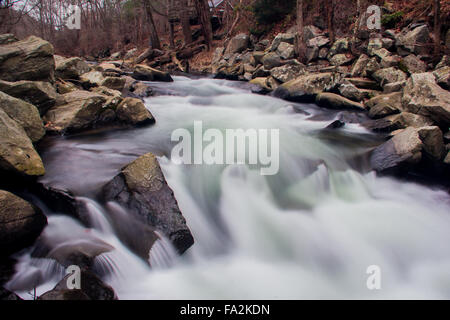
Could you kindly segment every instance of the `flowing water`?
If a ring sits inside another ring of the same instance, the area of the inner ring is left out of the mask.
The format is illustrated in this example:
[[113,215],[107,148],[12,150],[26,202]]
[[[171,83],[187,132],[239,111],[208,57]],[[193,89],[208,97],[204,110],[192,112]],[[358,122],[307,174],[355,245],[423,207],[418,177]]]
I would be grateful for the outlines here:
[[[70,190],[87,206],[92,227],[87,229],[75,220],[65,215],[47,210],[49,224],[41,238],[52,248],[98,242],[98,246],[113,246],[113,250],[97,257],[95,263],[96,272],[113,287],[120,299],[224,299],[407,298],[450,298],[450,198],[444,191],[387,177],[378,177],[368,169],[367,154],[380,139],[357,124],[349,124],[338,130],[324,129],[338,117],[351,118],[355,115],[324,110],[311,105],[299,105],[266,96],[253,95],[243,84],[218,80],[175,77],[175,83],[151,83],[158,96],[147,99],[146,104],[156,119],[156,125],[145,128],[63,138],[49,138],[42,154],[48,174],[41,181],[52,186]],[[119,241],[107,218],[112,213],[127,223],[127,212],[115,203],[100,204],[97,199],[102,186],[113,178],[123,166],[148,151],[156,154],[169,185],[173,190],[196,243],[181,257],[177,256],[170,243],[161,236],[150,252],[150,266]],[[175,165],[169,158],[174,143],[170,140],[172,131],[178,128],[192,129],[194,121],[202,120],[204,127],[223,129],[245,128],[280,129],[280,172],[273,176],[261,176],[259,170],[243,165]],[[53,260],[32,258],[28,252],[20,257],[15,278],[9,284],[25,298],[31,298],[27,293],[35,284],[39,294],[51,289],[64,273],[63,268]],[[369,275],[365,272],[370,265],[380,266],[381,274],[381,290],[369,290],[366,284]]]

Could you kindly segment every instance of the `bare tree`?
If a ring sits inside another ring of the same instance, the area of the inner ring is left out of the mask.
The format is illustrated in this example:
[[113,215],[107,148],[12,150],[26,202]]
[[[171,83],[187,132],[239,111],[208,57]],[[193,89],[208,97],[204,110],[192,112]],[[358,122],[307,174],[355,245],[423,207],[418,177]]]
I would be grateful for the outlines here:
[[334,0],[326,0],[327,21],[329,36],[331,43],[334,43],[335,39],[334,26],[333,22],[334,20]]
[[185,42],[185,45],[190,44],[192,41],[192,33],[190,25],[190,21],[189,12],[187,9],[187,4],[188,6],[187,0],[181,0],[180,19],[182,27],[183,34]]
[[440,14],[440,1],[438,0],[434,0],[434,40],[435,44],[434,51],[435,56],[440,54],[441,44],[440,34],[441,29]]
[[211,20],[210,11],[208,0],[194,0],[196,1],[197,9],[200,20],[202,27],[203,34],[205,38],[206,43],[208,47],[208,49],[212,49],[212,44],[213,36]]
[[159,38],[154,21],[153,17],[152,8],[150,2],[150,0],[142,0],[142,2],[146,12],[149,27],[150,35],[150,47],[151,47],[155,49],[161,49],[160,39]]
[[303,34],[304,34],[304,27],[303,4],[303,0],[297,0],[297,6],[296,10],[297,16],[297,37],[296,41],[297,43],[296,50],[300,60],[303,61],[305,57],[305,46]]

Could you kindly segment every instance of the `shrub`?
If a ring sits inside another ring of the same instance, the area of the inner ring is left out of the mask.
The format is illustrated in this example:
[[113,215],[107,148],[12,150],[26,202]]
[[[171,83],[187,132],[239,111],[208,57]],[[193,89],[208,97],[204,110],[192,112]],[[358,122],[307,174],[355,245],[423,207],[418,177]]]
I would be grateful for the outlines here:
[[383,15],[383,16],[381,20],[382,24],[385,28],[394,28],[398,22],[399,23],[401,21],[404,15],[404,12],[400,11],[390,14]]
[[272,24],[278,22],[282,20],[290,13],[294,10],[296,4],[296,0],[256,0],[252,7],[253,12],[256,20],[259,25],[265,25]]

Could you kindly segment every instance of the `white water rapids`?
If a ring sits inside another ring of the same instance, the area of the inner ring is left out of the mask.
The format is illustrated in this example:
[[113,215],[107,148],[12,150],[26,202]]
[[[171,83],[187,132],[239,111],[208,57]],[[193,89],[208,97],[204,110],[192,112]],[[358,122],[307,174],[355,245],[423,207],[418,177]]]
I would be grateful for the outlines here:
[[[266,96],[255,95],[229,81],[176,77],[172,84],[151,84],[161,95],[147,99],[147,106],[156,119],[156,125],[147,128],[119,131],[106,134],[53,139],[43,155],[48,174],[41,180],[50,185],[70,190],[87,202],[92,222],[95,227],[87,232],[76,220],[61,214],[50,214],[44,236],[54,242],[85,241],[94,236],[113,246],[114,250],[96,258],[97,268],[103,270],[103,280],[112,286],[120,299],[345,299],[450,298],[450,197],[445,191],[387,177],[378,177],[367,169],[365,158],[376,137],[355,123],[336,130],[323,130],[337,117],[337,113],[319,109],[312,105],[298,105]],[[127,217],[115,203],[109,203],[103,207],[94,200],[102,186],[113,178],[124,165],[149,151],[157,154],[165,176],[177,199],[180,208],[195,239],[195,244],[182,257],[177,257],[167,241],[159,241],[151,251],[150,259],[152,267],[131,252],[117,239],[105,215],[106,210],[114,210]],[[205,127],[222,129],[245,128],[280,129],[280,172],[274,176],[260,176],[259,170],[242,166],[174,165],[169,158],[173,144],[170,140],[171,132],[178,128],[191,128],[196,120],[202,120]],[[18,271],[10,286],[32,280],[35,271],[42,280],[37,290],[39,295],[52,288],[64,271],[49,259],[35,259],[26,253],[21,256]],[[366,285],[367,267],[378,265],[381,271],[381,290],[369,290]],[[23,290],[22,297],[30,298]]]

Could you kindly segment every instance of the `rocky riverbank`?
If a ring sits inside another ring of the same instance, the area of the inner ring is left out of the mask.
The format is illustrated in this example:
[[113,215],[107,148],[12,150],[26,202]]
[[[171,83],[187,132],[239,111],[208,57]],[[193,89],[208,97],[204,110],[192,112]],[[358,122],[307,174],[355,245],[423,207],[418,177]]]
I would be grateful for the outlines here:
[[[37,37],[32,36],[20,41],[11,34],[0,35],[0,173],[2,177],[0,187],[8,190],[0,190],[0,259],[5,259],[37,242],[40,250],[33,252],[33,257],[53,259],[65,267],[75,263],[82,268],[82,290],[68,292],[64,278],[52,291],[42,295],[39,299],[115,299],[114,291],[102,282],[92,269],[93,261],[99,254],[113,250],[99,240],[89,244],[53,248],[41,234],[47,223],[46,217],[38,207],[10,192],[30,190],[46,201],[49,206],[78,219],[88,230],[90,222],[83,213],[85,208],[69,191],[58,190],[37,182],[37,178],[45,175],[45,166],[38,152],[37,144],[47,135],[69,135],[90,130],[108,130],[152,125],[156,121],[141,100],[150,95],[152,91],[142,81],[173,81],[169,74],[143,65],[135,65],[130,68],[119,61],[91,65],[79,57],[67,58],[55,55],[51,44]],[[175,247],[183,254],[193,243],[193,238],[179,209],[172,191],[167,184],[155,157],[149,153],[123,169],[123,173],[105,187],[105,201],[115,200],[124,205],[143,208],[134,214],[136,224],[143,233],[142,242],[138,244],[127,242],[127,234],[121,230],[120,217],[110,217],[122,240],[147,262],[150,248],[159,238],[158,232],[172,240]],[[12,299],[17,297],[1,287],[9,278],[2,278],[0,284],[2,297]],[[137,192],[146,196],[142,200]]]

